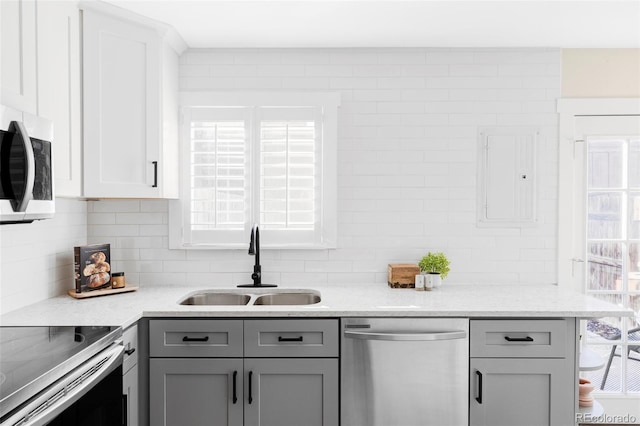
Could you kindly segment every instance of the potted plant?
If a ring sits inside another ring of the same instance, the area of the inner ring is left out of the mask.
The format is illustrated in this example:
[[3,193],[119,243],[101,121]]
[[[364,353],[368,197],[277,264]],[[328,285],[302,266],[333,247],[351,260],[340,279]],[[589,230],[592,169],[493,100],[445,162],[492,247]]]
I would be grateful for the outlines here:
[[427,275],[427,280],[426,287],[437,287],[441,285],[441,280],[447,277],[450,270],[449,266],[450,262],[443,252],[439,252],[433,253],[429,251],[419,262],[420,271]]

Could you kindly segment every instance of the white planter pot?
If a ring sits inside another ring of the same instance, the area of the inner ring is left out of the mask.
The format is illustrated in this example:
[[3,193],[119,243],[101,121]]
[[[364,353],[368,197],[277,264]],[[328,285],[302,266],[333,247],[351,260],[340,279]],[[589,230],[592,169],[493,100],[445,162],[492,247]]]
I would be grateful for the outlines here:
[[436,288],[440,287],[442,283],[441,274],[439,273],[427,273],[425,276],[425,286],[427,289]]

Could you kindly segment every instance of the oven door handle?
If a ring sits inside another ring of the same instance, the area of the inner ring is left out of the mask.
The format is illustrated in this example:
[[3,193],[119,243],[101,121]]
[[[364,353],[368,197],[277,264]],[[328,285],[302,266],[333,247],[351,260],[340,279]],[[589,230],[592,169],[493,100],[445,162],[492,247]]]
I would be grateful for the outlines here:
[[1,424],[11,426],[19,423],[34,426],[46,425],[92,389],[97,384],[122,364],[124,349],[122,342],[118,341],[115,345],[101,352],[80,366],[58,382],[54,383],[51,387],[26,405],[8,419]]

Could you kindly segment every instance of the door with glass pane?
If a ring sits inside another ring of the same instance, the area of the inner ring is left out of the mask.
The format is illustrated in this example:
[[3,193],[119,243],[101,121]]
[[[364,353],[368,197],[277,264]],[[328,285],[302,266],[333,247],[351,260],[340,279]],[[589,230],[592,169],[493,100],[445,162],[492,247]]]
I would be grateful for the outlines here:
[[601,318],[584,321],[582,330],[583,344],[600,357],[602,366],[599,370],[581,373],[603,392],[626,393],[640,393],[640,116],[585,116],[576,118],[576,156],[583,160],[584,168],[582,179],[577,179],[577,191],[584,196],[581,201],[583,216],[577,220],[582,229],[578,234],[584,251],[584,286],[586,294],[635,310],[635,318]]

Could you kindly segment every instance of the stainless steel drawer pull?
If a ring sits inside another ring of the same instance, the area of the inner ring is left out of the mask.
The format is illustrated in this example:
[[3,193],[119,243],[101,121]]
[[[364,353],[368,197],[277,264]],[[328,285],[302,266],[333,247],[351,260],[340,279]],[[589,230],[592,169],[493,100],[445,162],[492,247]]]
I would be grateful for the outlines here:
[[467,337],[466,331],[435,332],[417,333],[393,333],[357,331],[345,330],[344,333],[345,337],[349,338],[367,340],[401,341],[427,341],[446,340],[463,339]]
[[209,336],[199,337],[194,337],[184,336],[182,340],[184,341],[182,342],[206,342],[209,340]]
[[278,342],[303,342],[303,336],[293,337],[285,337],[279,336],[278,338]]
[[515,337],[505,336],[504,339],[510,342],[533,342],[534,340],[533,338],[529,336],[523,337]]

